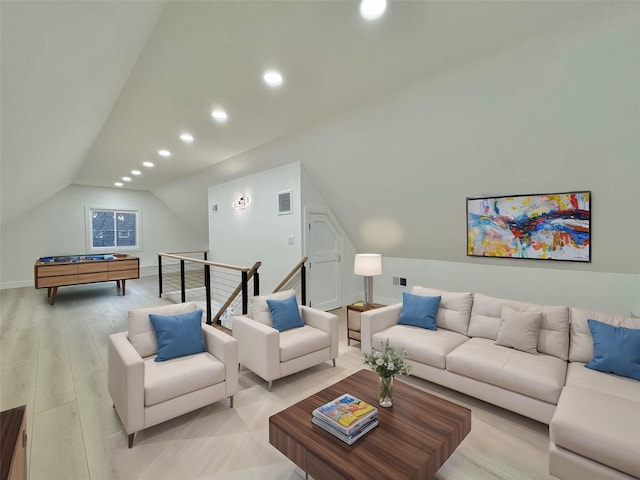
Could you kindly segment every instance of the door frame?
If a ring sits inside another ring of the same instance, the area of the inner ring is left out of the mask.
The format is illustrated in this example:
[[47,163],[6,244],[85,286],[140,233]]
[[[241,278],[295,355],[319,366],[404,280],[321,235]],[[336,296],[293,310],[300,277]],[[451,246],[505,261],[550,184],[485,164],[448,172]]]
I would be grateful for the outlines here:
[[[338,295],[339,308],[344,304],[344,295],[345,283],[343,262],[344,256],[344,232],[341,227],[340,224],[329,209],[321,207],[303,206],[304,216],[303,230],[304,246],[303,256],[308,256],[310,236],[309,232],[310,214],[322,214],[327,216],[333,227],[340,235],[338,248],[339,262],[340,288]],[[306,271],[307,279],[307,284],[310,285],[308,275],[309,277],[310,272]]]

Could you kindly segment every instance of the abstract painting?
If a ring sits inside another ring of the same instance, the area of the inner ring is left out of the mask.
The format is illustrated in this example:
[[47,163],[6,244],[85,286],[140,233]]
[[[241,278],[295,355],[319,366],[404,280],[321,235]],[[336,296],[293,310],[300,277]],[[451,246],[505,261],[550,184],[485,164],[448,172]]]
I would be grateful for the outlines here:
[[591,191],[561,193],[522,195],[476,198],[467,198],[467,256],[477,256],[590,262],[591,232]]

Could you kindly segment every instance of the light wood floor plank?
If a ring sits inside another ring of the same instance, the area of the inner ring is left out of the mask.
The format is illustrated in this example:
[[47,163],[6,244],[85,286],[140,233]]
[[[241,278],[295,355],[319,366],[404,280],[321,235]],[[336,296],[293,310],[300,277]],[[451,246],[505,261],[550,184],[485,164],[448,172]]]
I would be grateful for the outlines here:
[[83,432],[81,427],[77,405],[75,400],[35,414],[32,438],[29,476],[31,480],[42,479],[84,479],[91,478],[88,468],[84,444]]

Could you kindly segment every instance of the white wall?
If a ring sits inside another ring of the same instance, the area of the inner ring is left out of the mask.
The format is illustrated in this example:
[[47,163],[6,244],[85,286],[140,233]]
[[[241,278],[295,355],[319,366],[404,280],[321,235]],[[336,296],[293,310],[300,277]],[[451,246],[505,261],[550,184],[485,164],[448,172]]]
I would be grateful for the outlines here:
[[[580,18],[427,79],[387,97],[377,99],[286,138],[280,139],[215,167],[203,175],[240,175],[285,161],[299,160],[359,251],[374,251],[403,262],[415,262],[417,284],[424,262],[437,261],[450,289],[479,291],[558,304],[577,303],[623,313],[637,307],[640,282],[640,201],[636,193],[640,182],[640,73],[636,65],[640,56],[640,7],[630,4],[624,12],[617,8],[608,16]],[[583,190],[592,190],[592,264],[466,257],[465,200],[467,196]],[[464,277],[478,279],[467,287]]]
[[[496,297],[509,298],[532,303],[562,305],[629,316],[632,311],[640,315],[640,276],[631,274],[621,274],[601,272],[579,272],[567,270],[551,270],[540,268],[519,268],[516,262],[505,261],[503,265],[485,265],[454,262],[383,257],[383,275],[374,278],[374,298],[376,302],[386,304],[399,303],[402,299],[402,291],[410,291],[412,286],[416,285],[452,291],[462,291],[477,292]],[[407,288],[392,286],[392,276],[407,278]]]
[[298,138],[301,160],[360,250],[378,251],[391,257],[431,259],[507,266],[509,261],[466,258],[465,198],[469,196],[592,190],[593,206],[592,264],[511,261],[520,268],[541,268],[640,274],[640,202],[637,192],[640,181],[640,72],[640,4],[635,4],[625,15],[580,19],[436,75],[386,98],[381,98],[306,131]]
[[[297,263],[302,257],[301,226],[300,163],[293,163],[281,167],[248,176],[209,188],[209,247],[212,261],[223,263],[249,267],[258,261],[263,262],[260,271],[260,293],[270,292]],[[278,215],[278,192],[292,189],[293,213],[288,215]],[[248,195],[252,201],[245,209],[232,209],[232,203],[242,195]],[[218,213],[212,213],[213,204],[218,205]],[[293,245],[289,245],[289,236],[294,238]]]
[[[640,287],[640,203],[637,192],[640,181],[640,70],[640,3],[617,4],[609,15],[580,18],[431,77],[388,96],[372,99],[366,104],[221,163],[159,191],[165,201],[194,225],[207,221],[198,192],[227,183],[237,186],[239,195],[253,173],[299,161],[358,250],[383,253],[385,276],[375,279],[374,292],[378,300],[401,298],[386,275],[406,275],[410,285],[419,284],[555,304],[569,304],[623,313],[638,306]],[[563,191],[589,188],[593,194],[593,263],[587,264],[465,257],[465,196]],[[277,264],[292,265],[302,256],[299,242],[293,248],[286,245],[288,234],[300,235],[301,225],[277,221],[249,231],[259,235],[265,253],[250,261],[277,259]],[[12,278],[30,278],[34,256],[52,253],[50,240],[37,240],[42,248],[31,247],[20,259],[5,259],[23,246],[21,235],[2,232],[2,267],[13,266]],[[32,237],[55,231],[57,225],[37,211],[15,229]],[[241,250],[246,235],[225,238],[222,233],[210,236],[212,249]],[[347,294],[361,297],[361,279],[353,276],[349,285]],[[248,218],[238,215],[234,223],[246,229]],[[265,182],[250,183],[260,198]],[[270,195],[283,188],[274,177]],[[276,238],[267,230],[274,225],[279,225]],[[61,210],[47,206],[40,207],[52,214]]]
[[[315,211],[323,211],[329,215],[333,223],[337,228],[342,238],[341,271],[342,278],[341,279],[342,290],[341,295],[343,304],[352,303],[360,299],[361,295],[357,294],[358,286],[363,284],[362,277],[353,276],[354,258],[357,253],[352,241],[330,207],[328,203],[304,167],[303,165],[301,168],[301,195],[303,208],[313,209]],[[302,231],[302,236],[305,247],[306,245],[306,234],[308,230],[307,226],[303,220]],[[306,255],[306,249],[304,249]]]
[[48,255],[59,255],[87,253],[85,226],[85,206],[116,208],[142,209],[142,250],[129,253],[140,257],[142,268],[154,273],[157,265],[157,253],[162,252],[207,249],[206,239],[199,238],[183,221],[174,214],[156,197],[151,193],[131,190],[70,185],[26,214],[4,225],[1,234],[1,244],[0,271],[2,288],[9,288],[33,285],[33,264],[37,257]]

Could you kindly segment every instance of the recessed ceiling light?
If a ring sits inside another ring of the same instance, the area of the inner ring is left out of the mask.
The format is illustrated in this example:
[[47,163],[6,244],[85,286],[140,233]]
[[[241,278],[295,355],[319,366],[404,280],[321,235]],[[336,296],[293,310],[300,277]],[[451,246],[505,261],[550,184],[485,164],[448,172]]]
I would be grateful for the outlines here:
[[362,17],[368,20],[373,20],[377,19],[383,15],[386,9],[387,5],[387,0],[362,0],[360,4],[360,13]]
[[154,166],[153,162],[148,161],[144,161],[146,162],[143,162],[143,166],[144,166],[148,168],[150,168]]
[[115,182],[114,185],[118,187],[122,187],[123,185],[123,183],[121,182]]
[[132,170],[131,173],[136,176],[141,175],[142,172],[139,170]]
[[269,70],[264,73],[263,78],[266,84],[270,86],[280,86],[283,82],[283,78],[281,74],[277,71],[273,70]]
[[158,153],[161,156],[166,158],[171,156],[171,152],[167,150],[159,150]]
[[222,109],[215,109],[211,112],[211,116],[218,122],[222,123],[227,121],[228,117],[227,113]]
[[194,141],[194,137],[189,133],[187,132],[180,134],[180,139],[185,143],[191,143]]
[[131,177],[125,176],[121,178],[123,179],[122,180],[126,182],[130,182],[132,180]]

